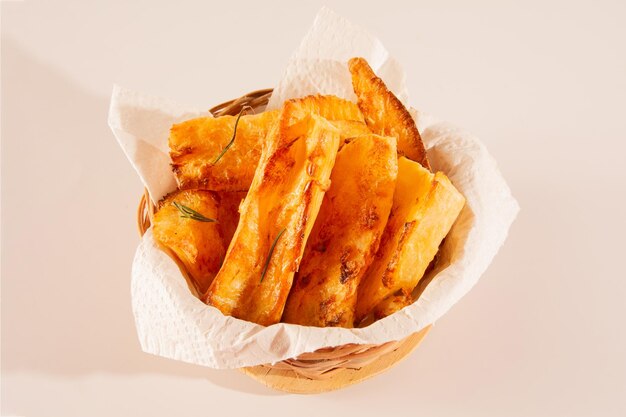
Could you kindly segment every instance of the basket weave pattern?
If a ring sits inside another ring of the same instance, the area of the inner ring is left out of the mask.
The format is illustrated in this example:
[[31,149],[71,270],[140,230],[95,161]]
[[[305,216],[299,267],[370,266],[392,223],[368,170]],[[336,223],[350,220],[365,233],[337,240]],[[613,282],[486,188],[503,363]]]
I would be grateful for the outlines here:
[[[340,372],[347,369],[359,369],[374,362],[381,356],[398,349],[408,338],[398,341],[392,341],[379,345],[350,344],[319,349],[314,352],[305,353],[295,358],[289,359],[273,364],[258,365],[267,369],[269,373],[272,370],[285,370],[293,372],[296,376],[314,380],[320,380],[327,379]],[[237,115],[243,107],[249,107],[256,111],[263,111],[268,102],[273,89],[264,89],[249,93],[239,98],[218,105],[210,109],[211,114],[216,117],[226,115]],[[146,189],[139,203],[137,215],[137,223],[141,237],[150,226],[157,208],[152,201]]]

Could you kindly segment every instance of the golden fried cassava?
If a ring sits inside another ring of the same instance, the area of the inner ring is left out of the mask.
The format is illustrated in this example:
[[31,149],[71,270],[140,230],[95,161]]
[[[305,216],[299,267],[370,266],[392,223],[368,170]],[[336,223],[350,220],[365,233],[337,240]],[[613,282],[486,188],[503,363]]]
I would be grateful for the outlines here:
[[[235,125],[238,116],[229,116],[197,118],[174,125],[171,129],[169,139],[170,155],[174,172],[181,189],[198,188],[222,191],[243,191],[249,188],[260,156],[263,142],[278,116],[278,110],[252,115],[241,115],[235,133]],[[235,135],[232,145],[224,152]]]
[[287,123],[293,123],[298,120],[301,120],[308,115],[317,115],[332,122],[337,121],[345,121],[365,123],[364,117],[359,108],[355,103],[330,95],[311,95],[297,100],[297,105],[292,105],[292,109],[288,117]]
[[300,120],[310,114],[317,115],[327,120],[338,129],[340,138],[340,146],[356,137],[371,133],[358,106],[354,103],[331,95],[310,95],[293,103],[290,118],[287,122],[292,123],[296,120]]
[[324,193],[329,186],[329,179],[339,145],[339,133],[327,120],[315,115],[303,114],[300,120],[294,115],[310,99],[287,100],[265,147],[248,193],[240,207],[241,217],[221,269],[206,294],[205,301],[221,310],[225,314],[264,325],[270,325],[280,320],[295,272],[298,268],[307,239],[319,210]]
[[357,103],[365,118],[366,123],[372,132],[380,135],[396,137],[398,141],[398,150],[399,154],[417,162],[430,169],[425,149],[418,130],[412,117],[404,106],[391,91],[389,91],[383,81],[377,77],[364,58],[351,58],[348,63],[349,69],[352,75],[353,88],[357,98]]
[[[193,119],[173,126],[170,132],[169,143],[173,169],[181,189],[198,188],[222,191],[244,191],[249,188],[260,157],[263,144],[270,130],[278,119],[279,110],[253,115],[242,114],[237,123],[238,116],[223,116],[215,118],[206,117]],[[327,119],[338,128],[342,143],[356,137],[370,132],[357,105],[334,96],[310,96],[293,110],[292,120],[299,120],[309,114],[315,114]]]
[[218,204],[212,192],[203,190],[184,190],[170,194],[160,203],[160,207],[154,218],[153,232],[155,240],[163,246],[171,250],[185,268],[200,294],[206,291],[219,269],[226,251],[226,247],[221,236],[219,223],[207,220],[216,220],[219,216]]
[[307,244],[299,270],[296,275],[285,309],[282,320],[290,323],[322,327],[330,326],[353,327],[354,310],[356,302],[356,291],[360,280],[375,254],[391,208],[397,172],[396,139],[370,134],[358,137],[344,146],[338,154],[331,176],[331,185],[325,196],[318,216]]
[[[389,296],[401,291],[409,295],[422,277],[427,267],[438,251],[439,245],[450,229],[464,205],[465,199],[455,188],[443,173],[432,174],[419,164],[403,157],[398,160],[398,174],[390,217],[381,240],[380,249],[360,285],[358,291],[355,323],[359,322]],[[378,310],[387,313],[391,310],[387,306]],[[401,305],[395,302],[391,305]]]

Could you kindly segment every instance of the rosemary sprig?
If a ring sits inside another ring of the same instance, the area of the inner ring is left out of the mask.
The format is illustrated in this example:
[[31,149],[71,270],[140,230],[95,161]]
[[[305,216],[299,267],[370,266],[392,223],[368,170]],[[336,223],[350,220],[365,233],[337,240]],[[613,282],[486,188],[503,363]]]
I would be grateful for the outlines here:
[[194,220],[202,222],[217,222],[217,219],[208,218],[196,211],[175,201],[171,203],[182,213],[180,217]]
[[234,143],[236,136],[238,124],[240,119],[242,115],[247,109],[251,109],[251,107],[249,106],[243,106],[238,115],[235,122],[233,133],[232,137],[230,141],[224,148],[220,154],[219,154],[211,164],[215,165],[229,149]]
[[287,229],[282,229],[278,234],[275,239],[271,247],[266,260],[261,277],[260,282],[262,282],[265,276],[274,250],[277,243],[279,239],[285,231]]

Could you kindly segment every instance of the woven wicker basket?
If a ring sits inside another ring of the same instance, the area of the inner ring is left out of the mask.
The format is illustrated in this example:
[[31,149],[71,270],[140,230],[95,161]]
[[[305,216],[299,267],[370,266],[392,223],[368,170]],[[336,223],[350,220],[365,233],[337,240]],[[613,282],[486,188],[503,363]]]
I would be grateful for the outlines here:
[[[368,345],[350,344],[324,348],[273,364],[268,364],[244,368],[241,371],[271,388],[294,393],[318,393],[337,389],[357,383],[385,371],[409,354],[421,341],[432,327],[428,327],[400,341],[393,341],[378,345]],[[210,111],[214,116],[237,115],[245,105],[259,112],[264,111],[273,89],[265,89],[252,92],[241,97],[213,107]],[[142,236],[150,226],[156,209],[146,190],[140,201],[137,218],[139,232]]]

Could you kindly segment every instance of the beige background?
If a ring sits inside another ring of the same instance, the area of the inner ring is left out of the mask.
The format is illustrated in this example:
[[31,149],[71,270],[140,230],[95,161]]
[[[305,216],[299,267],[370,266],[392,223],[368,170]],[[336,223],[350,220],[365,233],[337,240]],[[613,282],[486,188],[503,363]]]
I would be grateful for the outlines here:
[[486,143],[523,208],[504,247],[476,288],[441,319],[420,348],[400,366],[372,380],[343,391],[312,397],[284,395],[270,391],[236,371],[215,371],[142,354],[136,341],[129,297],[130,264],[138,241],[133,215],[142,187],[106,125],[108,99],[113,83],[205,108],[250,90],[273,85],[322,2],[276,2],[151,2],[2,2],[2,414],[31,416],[182,415],[382,415],[398,412],[432,416],[626,416],[626,273],[620,264],[626,261],[624,206],[626,202],[626,31],[624,2],[402,2],[386,0],[380,3],[357,1],[327,2],[334,10],[374,32],[405,67],[415,107],[469,129]]

